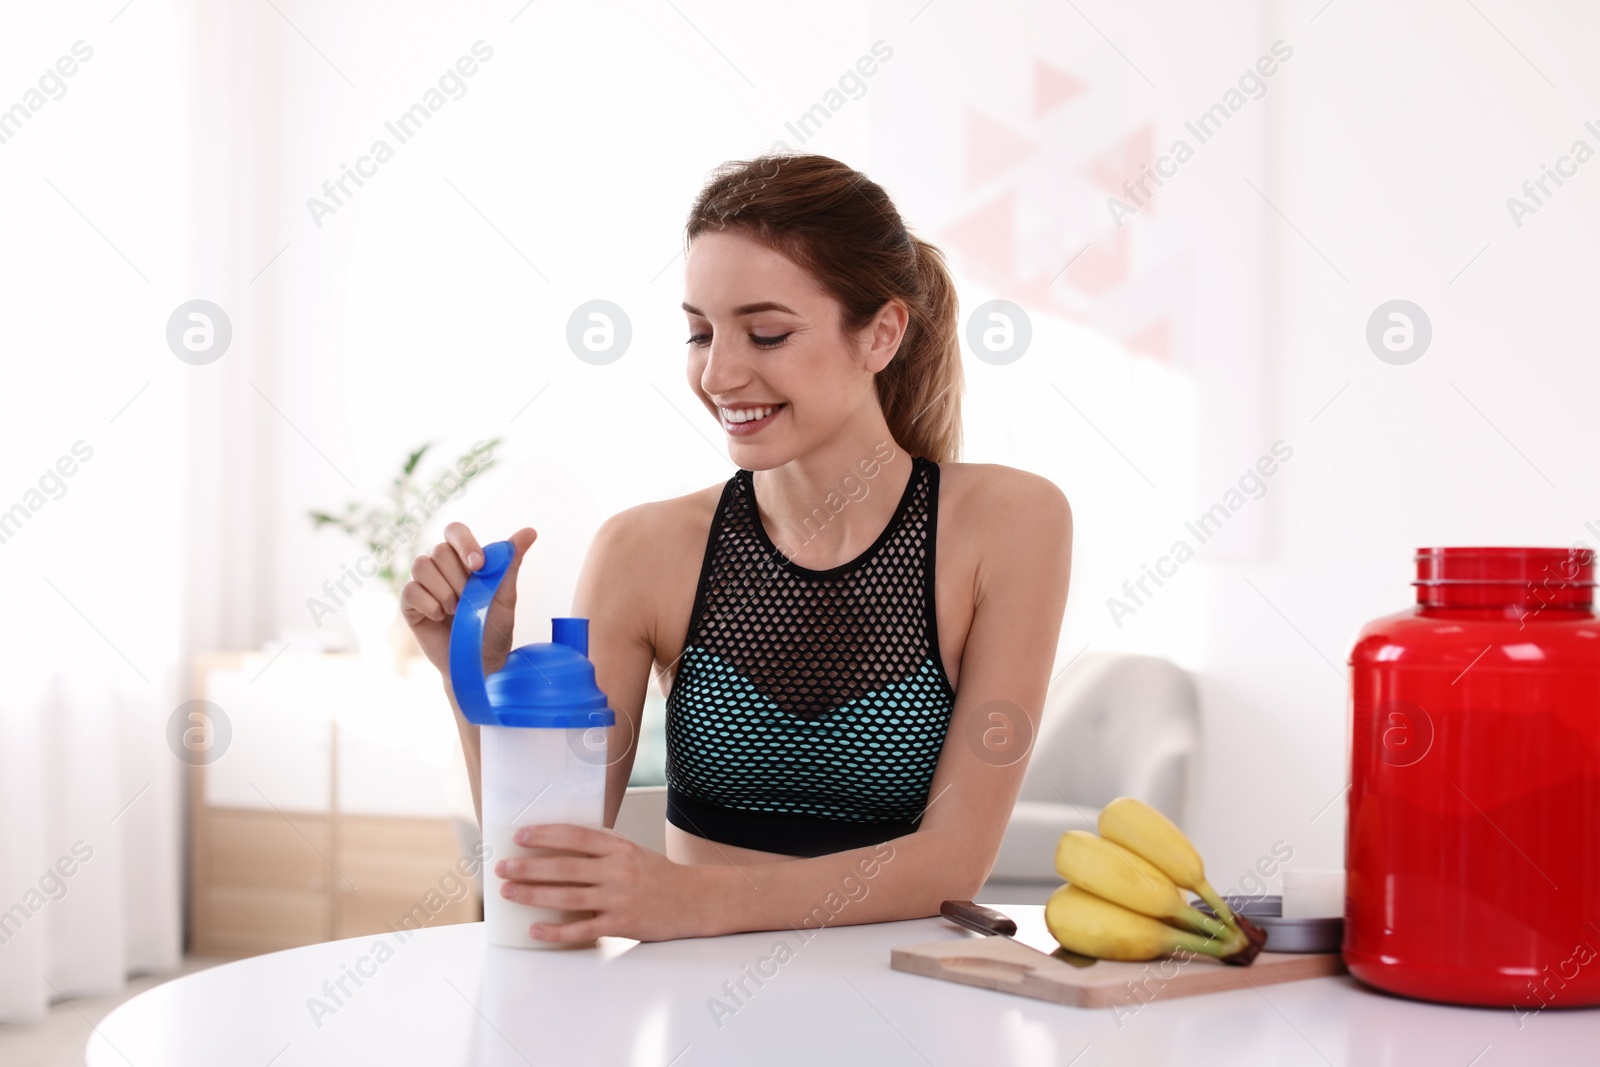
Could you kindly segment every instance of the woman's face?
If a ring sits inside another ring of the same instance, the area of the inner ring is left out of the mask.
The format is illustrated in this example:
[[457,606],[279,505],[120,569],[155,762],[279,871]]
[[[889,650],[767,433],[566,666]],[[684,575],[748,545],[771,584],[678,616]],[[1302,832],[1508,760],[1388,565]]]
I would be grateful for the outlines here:
[[788,258],[735,230],[701,234],[692,242],[686,260],[686,291],[683,305],[688,321],[688,380],[728,438],[730,457],[742,469],[765,470],[780,466],[828,441],[855,418],[878,417],[873,377],[892,356],[904,331],[903,310],[893,301],[854,339],[841,333],[839,302],[820,288],[808,272]]

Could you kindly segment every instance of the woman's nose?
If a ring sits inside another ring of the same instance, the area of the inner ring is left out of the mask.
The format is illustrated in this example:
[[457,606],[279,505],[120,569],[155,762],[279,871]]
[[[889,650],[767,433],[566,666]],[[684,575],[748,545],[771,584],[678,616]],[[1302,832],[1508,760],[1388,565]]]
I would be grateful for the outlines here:
[[703,392],[712,396],[730,393],[746,382],[749,377],[748,367],[733,345],[714,336],[706,350],[705,362],[701,369],[700,382]]

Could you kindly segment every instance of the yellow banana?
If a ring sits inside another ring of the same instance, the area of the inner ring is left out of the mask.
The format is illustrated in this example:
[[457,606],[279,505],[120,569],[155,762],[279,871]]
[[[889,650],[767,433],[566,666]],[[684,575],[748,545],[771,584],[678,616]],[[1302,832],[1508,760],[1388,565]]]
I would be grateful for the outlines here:
[[1239,925],[1231,910],[1206,880],[1201,856],[1175,824],[1154,808],[1132,797],[1119,797],[1102,808],[1098,822],[1100,832],[1107,839],[1142,857],[1167,875],[1177,886],[1191,890],[1200,896],[1229,927],[1238,930]]
[[1137,854],[1087,831],[1073,830],[1062,835],[1056,853],[1054,866],[1063,879],[1103,899],[1114,902],[1142,915],[1165,920],[1175,920],[1211,937],[1226,938],[1230,931],[1226,925],[1194,909],[1168,876]]
[[1176,928],[1103,899],[1078,886],[1064,885],[1050,896],[1045,907],[1046,926],[1058,943],[1070,951],[1107,960],[1136,961],[1147,960],[1185,950],[1218,958],[1231,963],[1248,963],[1259,949],[1241,933],[1232,930],[1227,940],[1219,940]]

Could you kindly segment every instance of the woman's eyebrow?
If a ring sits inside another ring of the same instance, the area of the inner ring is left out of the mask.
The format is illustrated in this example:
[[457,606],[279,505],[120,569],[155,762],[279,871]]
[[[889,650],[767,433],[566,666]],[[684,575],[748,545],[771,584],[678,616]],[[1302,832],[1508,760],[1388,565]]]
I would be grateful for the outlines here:
[[[734,315],[747,315],[767,311],[777,311],[793,315],[798,313],[785,305],[774,301],[762,301],[737,307],[732,310]],[[706,317],[703,312],[684,301],[681,307],[686,313]]]

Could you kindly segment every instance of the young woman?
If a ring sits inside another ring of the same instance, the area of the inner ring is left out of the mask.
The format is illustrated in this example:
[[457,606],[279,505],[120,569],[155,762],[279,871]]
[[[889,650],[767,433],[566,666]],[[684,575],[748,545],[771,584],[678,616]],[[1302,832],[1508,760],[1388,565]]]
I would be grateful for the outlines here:
[[[630,772],[652,669],[670,689],[667,705],[668,824],[664,856],[606,830],[557,823],[522,828],[520,843],[580,854],[498,860],[507,896],[524,904],[595,912],[589,920],[534,926],[532,935],[560,942],[609,935],[651,940],[937,915],[941,900],[973,898],[992,868],[1036,735],[1069,587],[1072,525],[1068,500],[1046,479],[1004,466],[958,463],[961,373],[956,292],[937,249],[909,233],[884,190],[861,174],[826,156],[767,156],[721,167],[695,201],[686,230],[687,383],[722,431],[737,472],[726,484],[620,512],[600,527],[579,578],[572,614],[590,619],[590,658],[618,719],[611,740],[629,749],[608,768],[605,826],[613,826]],[[448,635],[460,590],[483,559],[480,539],[455,522],[432,553],[417,558],[402,598],[405,617],[449,690]],[[510,648],[517,568],[537,533],[527,527],[512,535],[516,558],[487,616],[484,669],[498,670]],[[478,795],[478,730],[455,711],[475,799]]]

